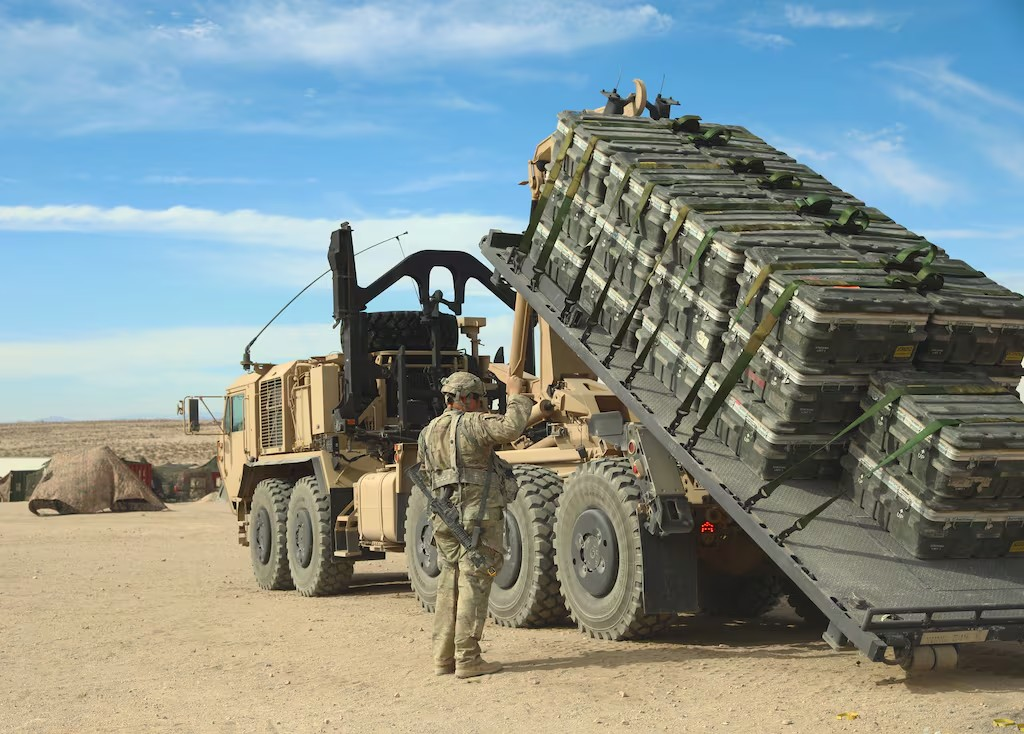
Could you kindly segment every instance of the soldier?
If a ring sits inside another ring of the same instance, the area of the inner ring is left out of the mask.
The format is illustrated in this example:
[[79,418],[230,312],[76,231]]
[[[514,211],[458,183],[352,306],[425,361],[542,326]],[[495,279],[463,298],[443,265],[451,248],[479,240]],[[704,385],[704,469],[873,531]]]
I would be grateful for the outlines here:
[[489,596],[493,578],[503,563],[504,507],[507,502],[504,473],[497,471],[494,447],[510,442],[522,434],[531,412],[532,399],[521,394],[522,382],[512,379],[508,387],[509,401],[505,415],[484,413],[484,385],[478,377],[466,372],[457,372],[443,380],[441,390],[448,408],[420,433],[419,455],[425,477],[435,492],[447,495],[459,510],[463,525],[472,536],[475,527],[480,527],[478,550],[490,563],[479,569],[471,563],[464,548],[445,523],[434,517],[434,530],[440,571],[433,630],[433,654],[436,675],[452,674],[464,678],[495,673],[503,669],[499,663],[481,659],[479,642],[486,619]]

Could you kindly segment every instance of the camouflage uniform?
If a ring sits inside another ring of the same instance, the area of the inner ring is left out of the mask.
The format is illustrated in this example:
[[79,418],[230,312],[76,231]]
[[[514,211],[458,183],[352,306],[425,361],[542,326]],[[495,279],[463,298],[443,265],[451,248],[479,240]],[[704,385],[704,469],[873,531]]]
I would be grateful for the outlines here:
[[[459,508],[464,528],[472,534],[477,518],[481,518],[481,534],[478,550],[489,562],[492,573],[500,570],[503,561],[504,507],[507,499],[503,496],[501,477],[493,472],[484,508],[480,506],[485,485],[480,481],[482,471],[493,471],[494,447],[513,440],[522,434],[531,412],[532,402],[529,397],[518,395],[510,398],[505,415],[447,409],[422,431],[419,440],[419,454],[425,477],[437,491],[451,490],[451,502]],[[493,578],[485,568],[477,569],[468,558],[463,547],[443,522],[434,517],[434,530],[440,570],[433,630],[433,652],[436,670],[450,672],[453,663],[459,667],[480,663],[480,640],[487,613],[488,600]],[[454,483],[455,470],[477,470],[470,478],[479,481]],[[474,377],[480,393],[483,385]]]

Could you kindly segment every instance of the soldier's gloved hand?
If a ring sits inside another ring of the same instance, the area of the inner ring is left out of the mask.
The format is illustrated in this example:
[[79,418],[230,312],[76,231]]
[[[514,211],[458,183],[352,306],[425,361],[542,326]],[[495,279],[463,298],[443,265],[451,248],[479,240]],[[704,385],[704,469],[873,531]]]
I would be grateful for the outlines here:
[[524,394],[525,390],[525,384],[524,380],[511,376],[506,384],[506,395],[510,396]]

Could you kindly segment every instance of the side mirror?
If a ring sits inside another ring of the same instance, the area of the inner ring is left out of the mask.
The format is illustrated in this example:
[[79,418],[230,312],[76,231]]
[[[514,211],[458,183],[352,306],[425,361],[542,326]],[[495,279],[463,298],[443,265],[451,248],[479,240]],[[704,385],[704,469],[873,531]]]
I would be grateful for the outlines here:
[[196,434],[200,432],[200,425],[199,400],[196,398],[188,398],[185,400],[186,410],[186,433],[192,434]]

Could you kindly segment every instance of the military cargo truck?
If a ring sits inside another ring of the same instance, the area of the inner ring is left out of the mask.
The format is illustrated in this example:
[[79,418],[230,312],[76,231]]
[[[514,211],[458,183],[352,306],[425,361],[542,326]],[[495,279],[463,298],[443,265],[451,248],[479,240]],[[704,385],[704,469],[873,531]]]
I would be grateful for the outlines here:
[[[653,634],[689,611],[756,617],[786,594],[800,613],[826,622],[825,640],[835,648],[853,644],[870,659],[920,671],[954,667],[962,643],[1024,639],[1024,483],[1017,469],[1024,409],[1002,398],[1021,377],[1024,300],[892,221],[740,127],[706,124],[695,116],[669,117],[674,99],[648,100],[640,82],[625,100],[612,90],[602,111],[560,114],[556,131],[538,146],[530,165],[533,212],[525,233],[490,232],[479,244],[490,269],[466,253],[418,252],[365,289],[357,283],[351,229],[344,226],[331,235],[335,320],[341,324],[342,353],[274,366],[256,364],[228,390],[219,461],[260,586],[315,595],[339,592],[350,582],[354,562],[403,550],[414,592],[424,608],[432,608],[438,570],[425,499],[410,487],[403,470],[415,463],[417,433],[441,408],[436,388],[444,375],[461,368],[485,378],[493,406],[503,407],[505,383],[524,378],[538,403],[526,435],[501,453],[513,464],[521,490],[506,514],[506,560],[492,592],[490,614],[498,624],[522,628],[571,618],[582,631],[597,638],[630,639]],[[460,319],[466,282],[473,277],[516,313],[508,359],[478,354],[480,320]],[[421,309],[409,316],[366,314],[366,303],[406,275],[416,281]],[[430,270],[444,266],[454,277],[454,297],[430,290]],[[942,396],[941,405],[974,401],[976,412],[943,408],[925,396]],[[469,351],[457,348],[456,328],[470,341]]]

